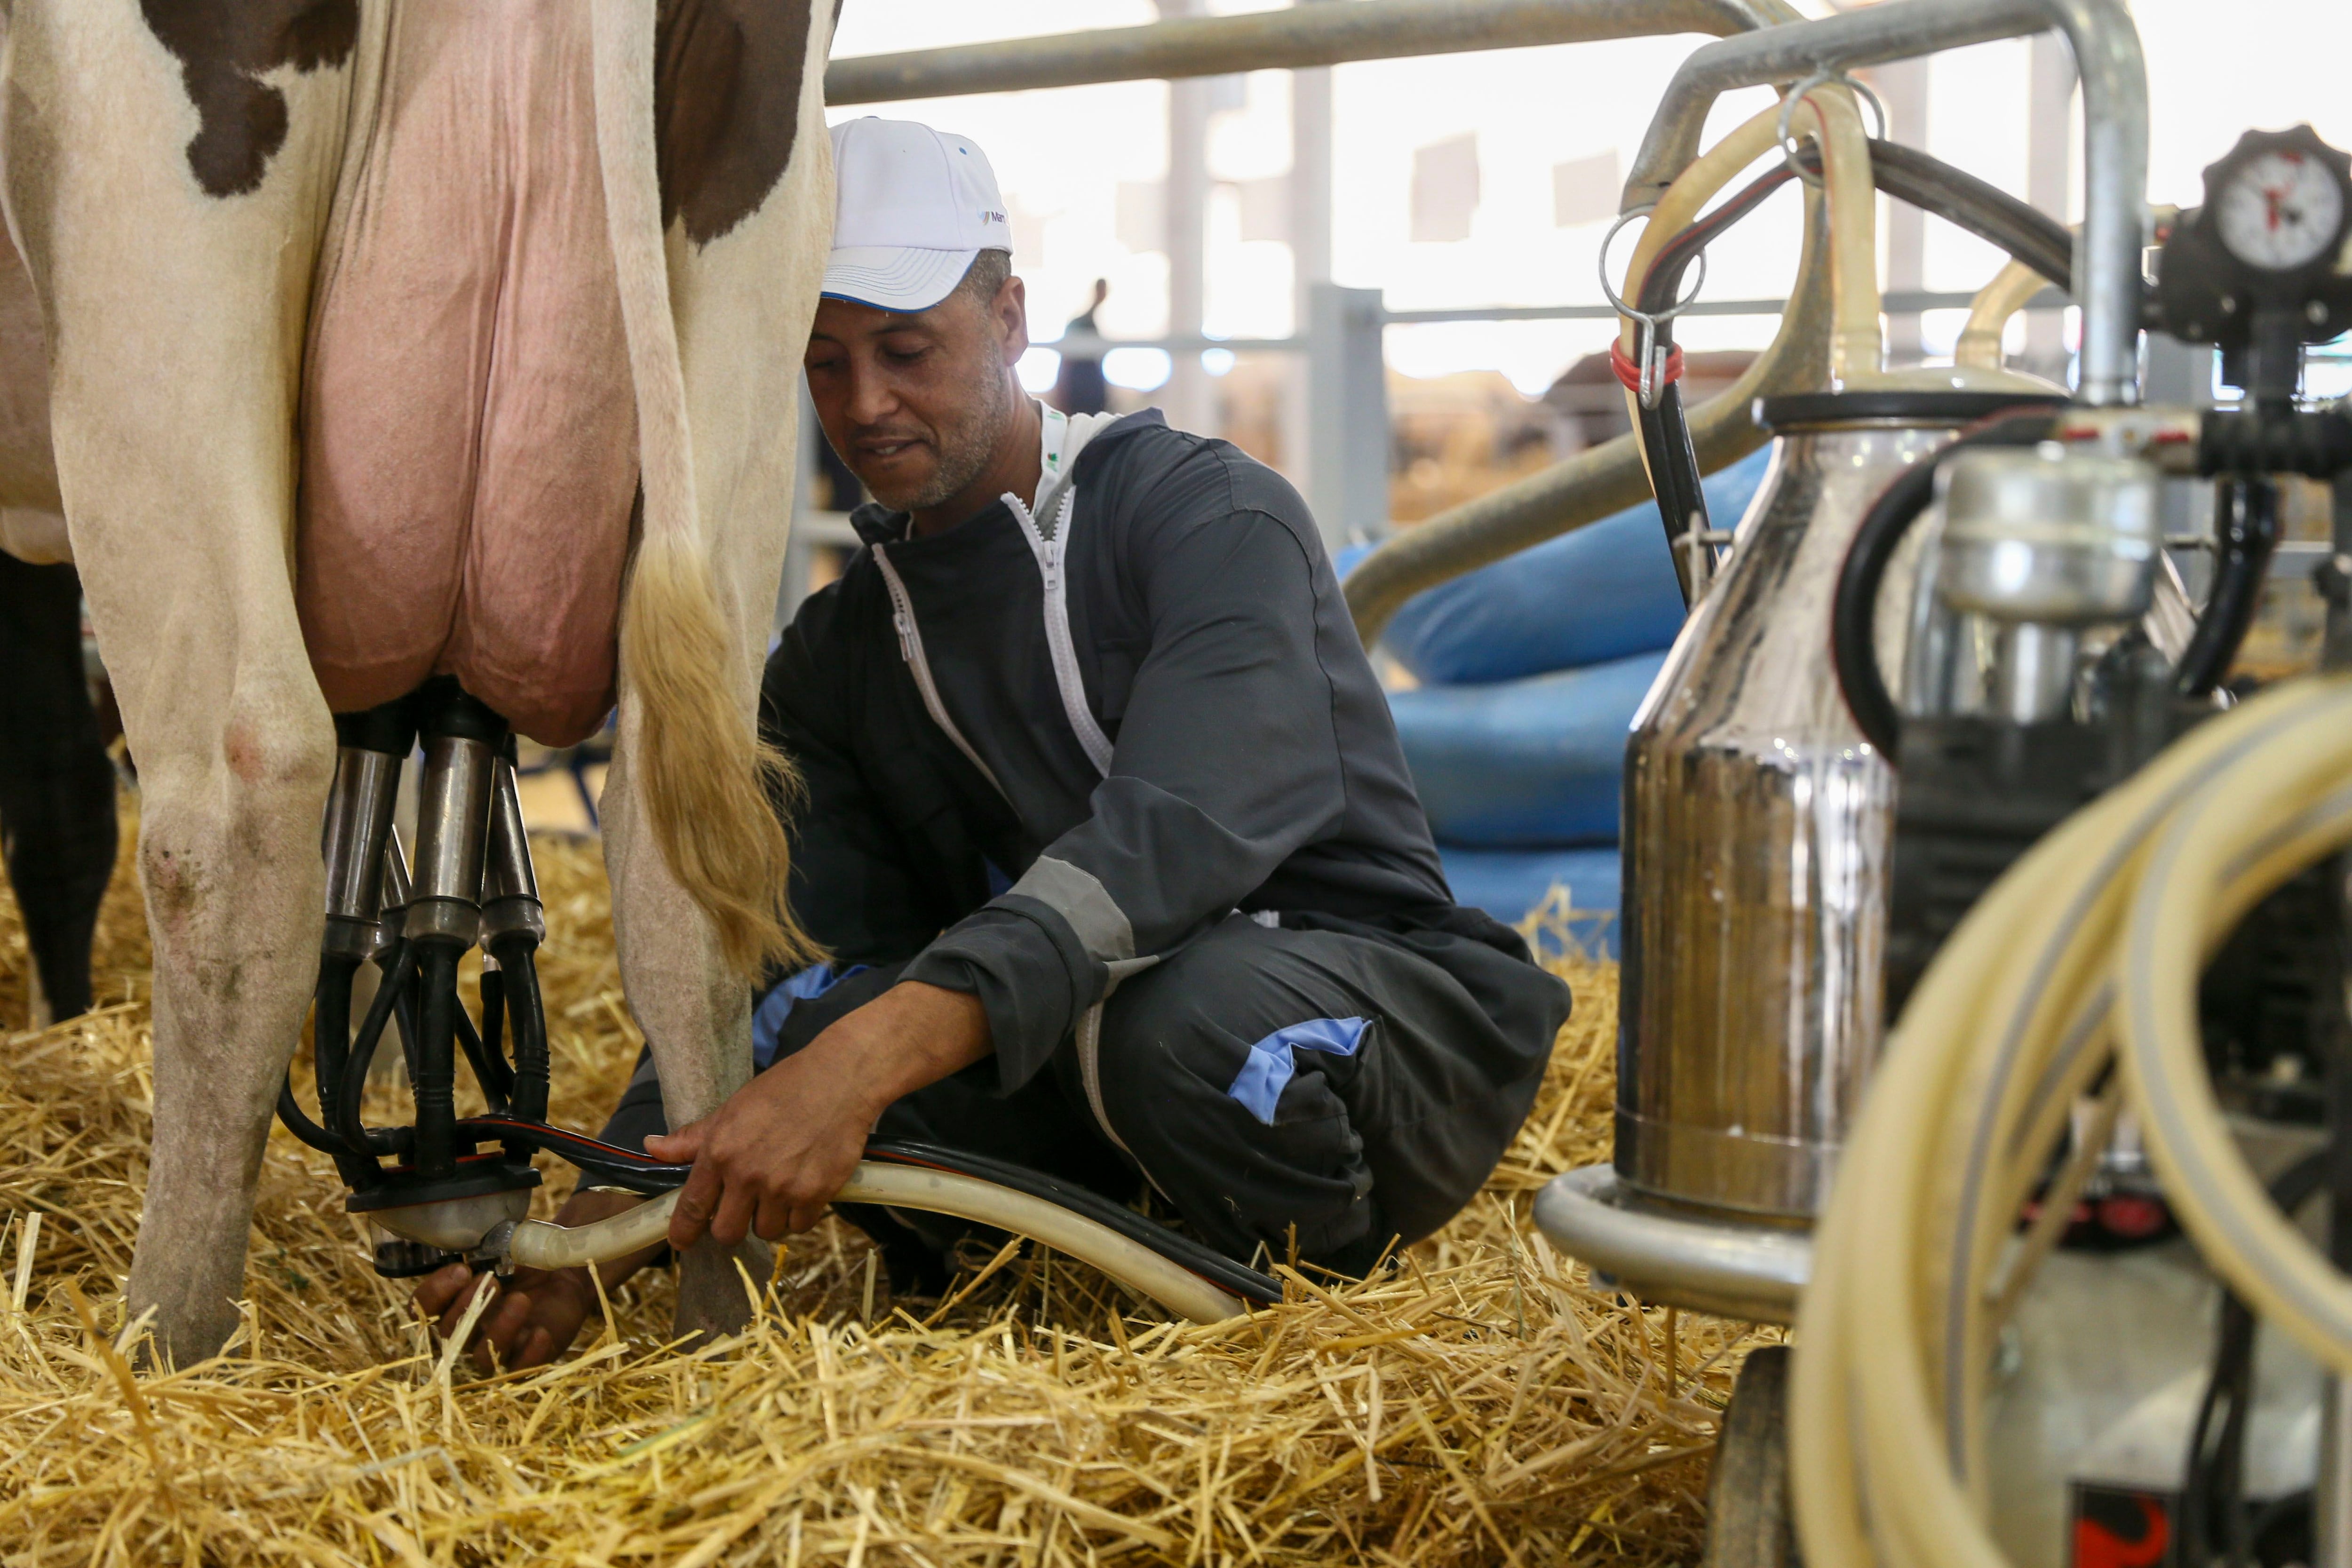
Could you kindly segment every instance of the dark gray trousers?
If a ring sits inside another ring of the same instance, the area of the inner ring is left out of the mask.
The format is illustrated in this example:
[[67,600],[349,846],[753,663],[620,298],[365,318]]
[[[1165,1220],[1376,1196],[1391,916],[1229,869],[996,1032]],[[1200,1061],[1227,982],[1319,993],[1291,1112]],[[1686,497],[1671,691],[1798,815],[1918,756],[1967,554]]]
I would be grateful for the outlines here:
[[[1305,914],[1270,929],[1237,914],[1118,987],[1104,1008],[1098,1058],[1102,1108],[1124,1151],[1104,1133],[1085,1094],[1075,1042],[1066,1041],[1046,1072],[1004,1091],[991,1060],[901,1099],[883,1115],[877,1136],[937,1143],[1042,1171],[1124,1202],[1140,1197],[1147,1178],[1202,1239],[1235,1258],[1289,1253],[1352,1275],[1365,1271],[1394,1237],[1416,1241],[1452,1217],[1479,1189],[1527,1116],[1570,1002],[1565,984],[1524,959],[1452,931],[1391,932]],[[896,982],[895,965],[866,970],[794,1006],[780,1036],[780,1058]],[[952,1231],[914,1233],[891,1215],[852,1207],[844,1211],[881,1243],[901,1289],[935,1281],[939,1246]],[[647,1058],[604,1135],[631,1147],[660,1127],[660,1095]]]

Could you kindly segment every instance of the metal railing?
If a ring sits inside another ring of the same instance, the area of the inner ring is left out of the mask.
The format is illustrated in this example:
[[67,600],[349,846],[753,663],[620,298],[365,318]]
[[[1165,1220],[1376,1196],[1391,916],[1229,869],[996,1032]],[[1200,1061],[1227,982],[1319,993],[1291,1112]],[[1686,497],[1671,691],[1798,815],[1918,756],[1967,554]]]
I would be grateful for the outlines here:
[[[1748,37],[1701,50],[1698,58],[1722,64],[1692,95],[1743,75],[1750,81],[1773,47],[1763,37],[1785,32],[1791,49],[1854,61],[1905,52],[1874,36],[1901,17],[1979,9],[2012,32],[2030,31],[2034,19],[2066,30],[2096,95],[2105,100],[2136,62],[2098,45],[2113,41],[2116,0],[1895,0],[1856,19],[1811,24],[1785,0],[1349,0],[1237,16],[1176,18],[1145,26],[835,60],[826,72],[827,102],[837,106],[1144,79],[1176,79],[1267,68],[1302,68],[1374,59],[1684,33]],[[1308,290],[1306,333],[1287,339],[1223,340],[1182,334],[1133,344],[1192,353],[1214,348],[1307,353],[1309,494],[1328,537],[1343,538],[1385,521],[1385,387],[1377,349],[1385,326],[1481,320],[1608,319],[1605,305],[1386,311],[1375,292],[1318,283]],[[1402,595],[1535,541],[1606,516],[1647,484],[1630,440],[1612,443],[1415,529],[1414,549],[1350,584],[1351,604],[1369,636]],[[1693,430],[1703,460],[1727,461],[1755,440],[1745,419]],[[1780,313],[1782,301],[1728,300],[1698,305],[1693,314]],[[1960,295],[1891,297],[1886,305],[1899,313],[1966,305]],[[1803,302],[1791,301],[1787,315],[1813,331],[1820,279],[1807,279]],[[1377,407],[1377,442],[1367,437]]]
[[[1149,348],[1179,353],[1223,349],[1236,353],[1304,352],[1310,345],[1307,336],[1244,337],[1208,334],[1123,338],[1069,332],[1056,339],[1032,338],[1034,347],[1097,355],[1121,348]],[[1605,302],[1531,306],[1478,306],[1402,310],[1381,308],[1377,324],[1383,327],[1494,321],[1617,321],[1620,313]],[[1975,296],[1966,291],[1925,290],[1887,293],[1881,302],[1887,314],[1911,314],[1970,308]],[[1680,312],[1686,316],[1777,317],[1789,306],[1786,298],[1697,300]],[[2073,303],[2063,292],[2051,287],[2036,296],[2023,308],[2030,310],[2065,309]]]
[[826,102],[840,106],[1145,79],[1177,79],[1258,69],[1303,68],[1368,60],[1684,33],[1726,36],[1798,18],[1781,0],[1352,0],[1348,3],[1222,16],[1179,18],[1141,26],[834,60],[825,74]]

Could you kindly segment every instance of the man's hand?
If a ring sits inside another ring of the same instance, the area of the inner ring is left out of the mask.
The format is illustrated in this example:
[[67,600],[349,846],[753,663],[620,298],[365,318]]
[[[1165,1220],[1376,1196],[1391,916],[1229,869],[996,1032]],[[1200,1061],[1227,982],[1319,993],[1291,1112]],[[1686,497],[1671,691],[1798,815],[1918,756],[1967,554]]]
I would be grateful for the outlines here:
[[833,1024],[805,1047],[759,1075],[711,1115],[671,1135],[647,1139],[646,1151],[664,1163],[694,1164],[672,1217],[668,1236],[673,1247],[687,1248],[706,1235],[730,1247],[752,1234],[772,1241],[813,1227],[855,1170],[874,1121],[891,1102],[987,1056],[991,1047],[985,1011],[975,995],[904,981]]
[[[586,1321],[600,1310],[595,1289],[585,1268],[550,1271],[520,1268],[502,1282],[488,1274],[476,1276],[462,1263],[449,1265],[421,1280],[413,1300],[423,1315],[436,1320],[436,1331],[445,1338],[455,1331],[478,1290],[497,1288],[502,1293],[476,1324],[470,1349],[475,1364],[484,1373],[532,1367],[553,1360],[569,1347]],[[576,1194],[557,1213],[558,1224],[583,1226],[627,1210],[645,1201],[632,1194],[601,1192]],[[600,1266],[608,1291],[656,1256],[658,1248]]]

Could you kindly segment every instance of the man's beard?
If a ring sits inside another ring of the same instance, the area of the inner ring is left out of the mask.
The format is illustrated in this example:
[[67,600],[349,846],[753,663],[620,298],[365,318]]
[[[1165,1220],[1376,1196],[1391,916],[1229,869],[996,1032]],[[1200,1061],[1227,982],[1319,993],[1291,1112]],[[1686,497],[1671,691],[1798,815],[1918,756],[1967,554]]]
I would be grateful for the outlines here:
[[1013,404],[1001,378],[992,383],[990,397],[961,424],[937,431],[937,462],[930,480],[911,493],[892,495],[876,492],[876,499],[895,510],[911,512],[940,507],[964,490],[989,465],[1013,414]]

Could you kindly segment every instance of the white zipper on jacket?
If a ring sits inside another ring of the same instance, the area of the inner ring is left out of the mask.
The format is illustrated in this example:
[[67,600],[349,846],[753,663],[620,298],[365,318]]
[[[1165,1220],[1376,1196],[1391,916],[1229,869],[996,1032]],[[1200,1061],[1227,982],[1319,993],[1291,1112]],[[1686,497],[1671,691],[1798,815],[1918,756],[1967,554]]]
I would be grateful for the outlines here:
[[1007,491],[1002,498],[1019,521],[1041,572],[1045,628],[1064,711],[1076,739],[1098,774],[1108,776],[1113,752],[1112,744],[1087,705],[1076,652],[1067,603],[1066,558],[1076,495],[1075,486],[1065,483],[1057,499],[1046,499],[1053,528],[1049,534],[1020,498]]
[[1003,798],[1010,799],[998,779],[950,717],[929,668],[910,596],[889,558],[885,545],[877,542],[870,549],[884,579],[894,610],[894,621],[903,661],[908,665],[930,718]]
[[[1099,416],[1073,429],[1063,416],[1049,410],[1045,428],[1047,447],[1037,501],[1052,530],[1048,533],[1028,504],[1009,491],[1001,497],[1020,524],[1042,574],[1044,621],[1059,694],[1073,733],[1098,774],[1108,777],[1114,748],[1087,703],[1068,611],[1066,559],[1076,494],[1066,467],[1076,461],[1066,441],[1074,434],[1081,445],[1112,418]],[[870,546],[892,603],[900,651],[933,721],[1003,797],[1004,789],[948,714],[929,668],[910,596],[881,542]],[[1108,1117],[1100,1089],[1099,1040],[1105,1001],[1127,973],[1159,963],[1156,956],[1116,964],[1104,995],[1081,1016],[1074,1030],[1084,1092],[1098,1126],[1118,1148],[1134,1156]],[[1146,1177],[1156,1189],[1160,1185],[1146,1168]],[[1051,438],[1066,427],[1062,440]]]

